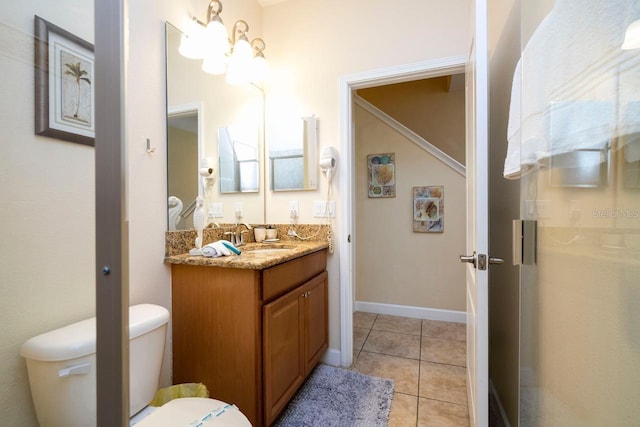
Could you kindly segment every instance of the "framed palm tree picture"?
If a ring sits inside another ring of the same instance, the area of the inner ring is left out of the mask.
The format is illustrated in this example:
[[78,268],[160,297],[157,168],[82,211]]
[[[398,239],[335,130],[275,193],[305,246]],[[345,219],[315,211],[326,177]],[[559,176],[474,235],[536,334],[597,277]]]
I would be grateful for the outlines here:
[[35,130],[36,134],[93,146],[95,138],[94,79],[94,49],[92,44],[53,24],[35,15],[34,20],[34,31],[35,105]]

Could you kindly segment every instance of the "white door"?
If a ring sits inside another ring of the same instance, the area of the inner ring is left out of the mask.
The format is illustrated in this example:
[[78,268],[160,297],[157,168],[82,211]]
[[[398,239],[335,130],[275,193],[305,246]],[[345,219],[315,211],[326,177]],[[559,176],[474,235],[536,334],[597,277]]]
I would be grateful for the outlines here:
[[466,122],[467,218],[467,253],[460,261],[466,261],[467,334],[467,384],[469,413],[471,426],[488,426],[488,420],[488,227],[488,68],[487,33],[487,7],[486,0],[472,0],[470,34],[470,51],[466,69]]

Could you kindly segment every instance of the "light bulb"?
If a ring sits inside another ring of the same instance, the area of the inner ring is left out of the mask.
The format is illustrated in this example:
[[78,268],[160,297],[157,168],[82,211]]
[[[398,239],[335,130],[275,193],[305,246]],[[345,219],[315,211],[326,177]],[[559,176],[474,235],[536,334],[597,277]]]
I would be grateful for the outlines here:
[[220,55],[207,55],[204,59],[201,67],[203,71],[212,74],[217,75],[224,74],[226,69],[226,65],[224,60],[224,56]]
[[264,81],[267,75],[268,71],[268,65],[266,60],[264,56],[260,54],[253,59],[252,69],[253,67],[253,82],[257,83]]
[[190,21],[186,32],[182,34],[179,49],[179,53],[185,57],[191,59],[202,59],[204,56],[204,51],[203,47],[205,42],[205,29],[195,21]]
[[206,28],[207,50],[216,54],[221,54],[223,55],[227,53],[229,49],[229,44],[227,36],[227,32],[223,24],[218,20],[213,20],[208,23]]
[[251,46],[246,38],[241,38],[237,40],[233,48],[233,52],[231,58],[231,63],[235,63],[240,66],[250,66],[253,56],[253,51]]
[[230,59],[226,77],[227,84],[238,85],[246,84],[251,82],[251,68],[253,56],[253,51],[246,37],[242,37],[234,44],[233,52]]

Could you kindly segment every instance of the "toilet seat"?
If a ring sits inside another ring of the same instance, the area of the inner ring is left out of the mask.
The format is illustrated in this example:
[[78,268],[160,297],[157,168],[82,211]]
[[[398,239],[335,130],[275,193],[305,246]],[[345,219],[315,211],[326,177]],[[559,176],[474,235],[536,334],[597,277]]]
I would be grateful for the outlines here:
[[134,426],[139,427],[170,427],[195,425],[209,414],[212,415],[202,422],[202,427],[227,427],[251,427],[251,424],[246,417],[237,407],[218,400],[207,398],[179,398],[170,401],[164,405],[158,408]]

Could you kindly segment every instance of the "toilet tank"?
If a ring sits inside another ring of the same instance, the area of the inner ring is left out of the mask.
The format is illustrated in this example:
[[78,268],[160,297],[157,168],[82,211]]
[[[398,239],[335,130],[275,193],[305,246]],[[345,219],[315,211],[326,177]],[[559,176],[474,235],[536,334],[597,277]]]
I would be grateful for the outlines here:
[[[58,426],[96,426],[96,318],[91,318],[40,335],[30,339],[21,346],[20,354],[26,359],[30,386],[37,417],[41,427]],[[130,363],[130,415],[134,415],[148,404],[157,390],[164,349],[169,312],[163,307],[150,304],[142,304],[130,307],[129,314]]]

